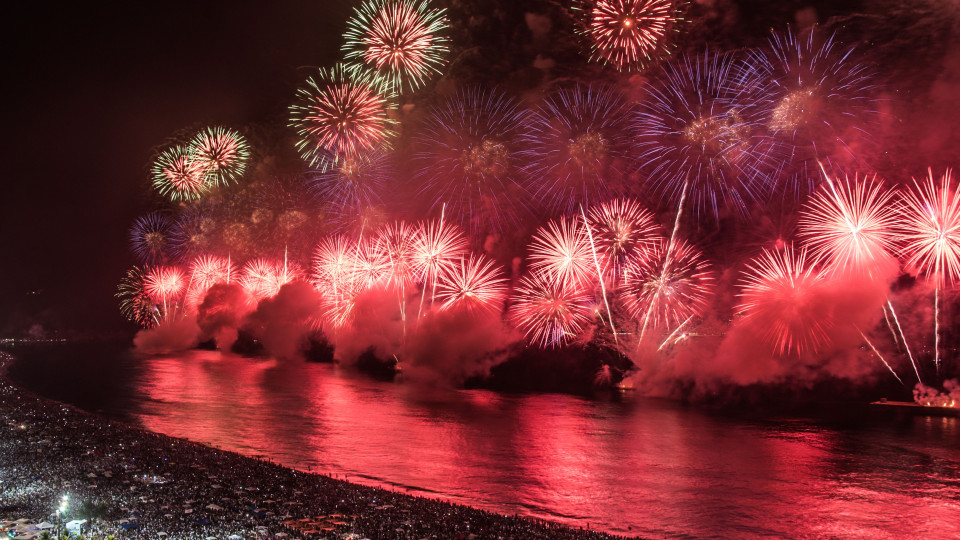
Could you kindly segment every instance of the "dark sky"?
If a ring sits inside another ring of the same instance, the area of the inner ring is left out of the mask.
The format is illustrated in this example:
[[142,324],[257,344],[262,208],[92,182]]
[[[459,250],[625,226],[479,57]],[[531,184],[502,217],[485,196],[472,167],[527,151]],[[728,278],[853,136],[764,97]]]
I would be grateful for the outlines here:
[[[179,130],[214,123],[240,128],[250,124],[282,121],[294,91],[312,66],[327,66],[338,60],[341,36],[353,4],[350,0],[239,0],[216,2],[127,2],[118,6],[75,3],[18,2],[4,12],[4,115],[0,166],[0,336],[35,320],[50,328],[125,328],[113,297],[117,283],[134,260],[128,249],[127,232],[134,219],[157,205],[149,190],[148,169],[154,149]],[[957,123],[943,118],[957,117],[956,96],[960,89],[960,8],[947,7],[938,0],[827,0],[770,2],[766,0],[713,0],[693,3],[700,10],[699,31],[725,45],[750,45],[764,42],[769,27],[783,28],[802,19],[841,21],[846,37],[862,37],[861,50],[875,55],[900,110],[892,115],[913,114],[903,129],[903,155],[923,163],[936,166],[955,165],[958,144]],[[549,0],[445,0],[460,23],[459,36],[492,44],[473,56],[475,62],[492,62],[495,55],[519,55],[495,35],[505,27],[487,24],[498,17],[525,33],[524,13],[531,6],[549,10]],[[457,66],[461,72],[471,69],[468,58]],[[499,15],[486,14],[495,3]],[[509,65],[501,73],[516,73]]]
[[[147,172],[153,149],[179,129],[204,123],[220,123],[236,127],[282,114],[306,67],[326,65],[337,58],[340,39],[350,9],[348,1],[321,0],[272,2],[243,0],[226,2],[127,2],[122,4],[17,2],[14,13],[5,12],[4,122],[0,221],[0,331],[24,310],[56,324],[102,327],[121,325],[112,293],[126,268],[134,262],[127,249],[127,230],[135,217],[154,206],[149,196]],[[42,291],[40,297],[26,298],[28,291]]]

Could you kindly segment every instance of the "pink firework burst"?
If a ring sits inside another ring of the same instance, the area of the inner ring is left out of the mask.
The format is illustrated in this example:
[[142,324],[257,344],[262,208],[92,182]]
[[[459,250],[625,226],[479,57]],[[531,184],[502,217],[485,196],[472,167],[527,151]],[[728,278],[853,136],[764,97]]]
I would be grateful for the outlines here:
[[421,222],[416,228],[413,246],[413,255],[412,259],[413,267],[418,279],[427,286],[435,285],[438,277],[446,270],[451,269],[464,254],[467,248],[467,240],[458,226],[442,221]]
[[748,264],[742,283],[741,301],[737,309],[743,314],[742,321],[750,325],[751,330],[772,347],[779,355],[814,353],[828,343],[827,329],[830,323],[819,308],[818,294],[825,283],[825,273],[807,258],[806,250],[796,251],[790,246],[780,251],[765,251]]
[[174,300],[183,292],[186,284],[184,272],[180,268],[172,266],[161,266],[151,269],[144,278],[144,288],[147,294],[156,302],[165,304],[169,301]]
[[829,261],[833,270],[846,273],[871,274],[877,270],[878,264],[890,258],[890,254],[896,249],[898,216],[893,202],[895,191],[887,190],[876,177],[859,180],[855,177],[841,182],[826,176],[826,181],[808,204],[798,220],[799,232],[813,256],[817,259]]
[[437,301],[441,303],[441,310],[463,309],[476,313],[500,314],[508,291],[507,283],[493,261],[482,256],[471,255],[460,259],[455,263],[446,268],[439,283],[437,293]]
[[593,312],[593,297],[574,283],[558,281],[544,272],[536,272],[521,279],[515,291],[508,316],[511,322],[532,342],[542,347],[563,345],[578,336],[591,319]]
[[588,236],[580,220],[574,217],[562,217],[538,229],[533,236],[529,249],[532,270],[567,286],[572,285],[584,285],[590,282],[596,273]]
[[934,280],[938,287],[955,283],[960,275],[960,185],[954,186],[949,168],[938,180],[930,169],[925,182],[921,183],[914,179],[912,186],[904,191],[899,209],[901,250],[908,269]]
[[284,261],[272,261],[262,258],[258,258],[249,261],[245,264],[240,274],[239,282],[244,288],[253,300],[258,301],[275,296],[283,285],[302,278],[303,274],[302,270],[297,264]]
[[630,317],[640,322],[644,328],[661,328],[678,325],[689,317],[701,315],[712,292],[714,277],[701,253],[685,241],[676,241],[671,249],[669,241],[661,241],[653,248],[630,259],[625,267],[619,295]]
[[678,0],[588,0],[582,2],[578,9],[584,13],[584,32],[591,40],[591,60],[601,62],[622,71],[627,71],[643,69],[654,59],[664,54],[668,46],[668,32],[678,21]]
[[311,281],[317,290],[324,294],[337,294],[341,291],[351,287],[354,281],[359,263],[356,255],[358,244],[341,235],[322,239],[315,250],[313,270],[311,277]]
[[373,243],[376,261],[382,261],[385,280],[388,285],[403,288],[414,283],[416,276],[414,259],[415,255],[415,240],[416,232],[413,227],[402,221],[397,221],[383,227],[378,233]]
[[237,273],[235,269],[228,258],[209,255],[202,255],[193,260],[190,266],[190,281],[187,293],[188,304],[195,306],[199,304],[212,286],[219,283],[229,283]]
[[661,244],[662,238],[653,214],[632,199],[615,199],[590,208],[588,222],[600,265],[605,279],[614,284],[619,283],[626,263],[631,258],[638,257]]

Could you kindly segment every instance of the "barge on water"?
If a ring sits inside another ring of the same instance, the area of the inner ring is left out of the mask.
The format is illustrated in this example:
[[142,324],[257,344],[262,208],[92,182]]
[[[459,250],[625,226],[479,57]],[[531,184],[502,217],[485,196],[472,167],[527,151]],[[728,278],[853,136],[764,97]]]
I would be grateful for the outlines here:
[[899,412],[913,415],[934,416],[941,416],[960,417],[960,407],[934,406],[922,405],[914,402],[894,401],[883,399],[870,404],[878,409],[893,410]]

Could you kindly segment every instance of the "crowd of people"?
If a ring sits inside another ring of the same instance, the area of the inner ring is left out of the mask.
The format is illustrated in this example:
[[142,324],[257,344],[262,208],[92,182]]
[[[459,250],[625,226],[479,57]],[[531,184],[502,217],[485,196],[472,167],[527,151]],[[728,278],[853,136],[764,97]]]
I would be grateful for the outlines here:
[[[208,539],[266,538],[411,539],[436,538],[609,539],[617,536],[516,516],[506,516],[447,502],[358,485],[319,474],[292,470],[273,463],[146,431],[136,427],[115,422],[30,394],[12,384],[1,373],[11,357],[0,352],[0,519],[64,520],[87,517],[87,537]],[[65,510],[57,517],[56,511],[66,501]]]

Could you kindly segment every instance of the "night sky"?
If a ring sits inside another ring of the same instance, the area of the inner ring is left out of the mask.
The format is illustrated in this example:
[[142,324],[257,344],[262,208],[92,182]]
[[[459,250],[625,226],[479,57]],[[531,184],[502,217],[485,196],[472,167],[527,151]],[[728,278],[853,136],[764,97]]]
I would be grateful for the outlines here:
[[[117,311],[113,293],[126,268],[135,261],[128,251],[127,231],[135,217],[154,207],[147,173],[154,148],[180,129],[210,123],[238,126],[283,116],[293,90],[310,67],[335,61],[349,9],[348,1],[292,1],[275,4],[243,0],[232,2],[163,2],[146,12],[138,2],[106,7],[82,4],[18,3],[14,17],[7,15],[6,56],[12,63],[4,90],[7,106],[3,149],[3,194],[0,200],[0,300],[0,330],[21,327],[23,313],[55,326],[98,328],[127,327]],[[40,298],[28,296],[29,291],[41,291]]]
[[[353,3],[347,0],[288,1],[280,3],[241,0],[224,2],[127,3],[120,5],[18,3],[4,14],[5,103],[0,214],[0,336],[20,331],[36,322],[50,329],[131,329],[118,313],[113,295],[118,281],[134,260],[128,249],[127,231],[135,217],[156,206],[147,175],[154,149],[179,130],[215,123],[240,128],[251,124],[282,125],[295,89],[314,66],[327,66],[338,60],[341,37]],[[694,3],[697,20],[687,41],[696,46],[697,36],[709,35],[727,48],[762,44],[770,27],[783,28],[798,21],[843,21],[833,26],[846,38],[866,40],[861,49],[872,54],[896,103],[892,118],[906,149],[903,158],[891,159],[882,174],[922,174],[925,166],[959,166],[955,98],[960,78],[960,55],[956,36],[960,31],[956,7],[943,7],[941,1],[783,2],[716,0]],[[531,36],[524,18],[525,12],[556,13],[550,2],[533,0],[476,2],[450,0],[438,3],[450,7],[455,51],[472,46],[475,53],[457,66],[456,76],[463,80],[480,61],[499,68],[489,70],[499,84],[528,71],[531,55],[554,52],[560,61],[574,54],[559,40],[538,41]],[[509,46],[518,43],[530,45],[519,52]],[[514,57],[490,58],[507,50]]]

